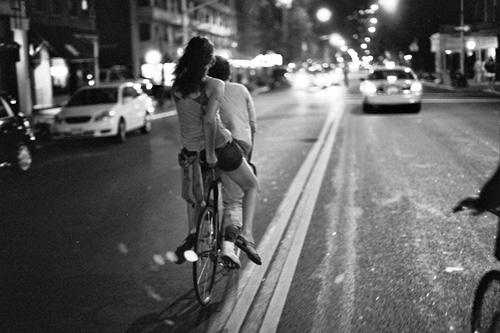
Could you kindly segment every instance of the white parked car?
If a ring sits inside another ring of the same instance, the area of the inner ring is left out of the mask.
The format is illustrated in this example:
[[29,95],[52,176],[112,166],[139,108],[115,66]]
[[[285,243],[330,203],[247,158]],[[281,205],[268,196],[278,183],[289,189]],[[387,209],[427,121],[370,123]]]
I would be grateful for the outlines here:
[[141,90],[141,85],[133,82],[116,82],[80,88],[55,117],[52,132],[53,139],[72,138],[82,138],[115,137],[118,142],[125,142],[127,132],[138,129],[147,134],[151,128],[152,114],[154,110],[152,99]]
[[360,86],[360,90],[363,97],[363,112],[371,112],[375,106],[388,105],[409,105],[414,112],[419,112],[421,108],[422,92],[422,85],[417,76],[411,68],[400,66],[392,66],[388,67],[378,67],[372,70],[366,79],[362,79]]

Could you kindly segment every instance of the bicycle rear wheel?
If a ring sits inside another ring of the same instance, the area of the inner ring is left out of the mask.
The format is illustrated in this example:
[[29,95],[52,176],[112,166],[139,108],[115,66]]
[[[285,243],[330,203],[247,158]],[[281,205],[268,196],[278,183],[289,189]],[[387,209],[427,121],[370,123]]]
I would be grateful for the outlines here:
[[500,271],[492,270],[485,274],[481,280],[477,288],[474,299],[471,320],[471,333],[477,333],[500,332]]
[[193,263],[193,274],[196,297],[201,305],[207,305],[211,300],[211,296],[217,268],[217,232],[217,218],[215,210],[211,206],[206,206],[201,212],[197,228],[195,250],[198,256],[198,260]]

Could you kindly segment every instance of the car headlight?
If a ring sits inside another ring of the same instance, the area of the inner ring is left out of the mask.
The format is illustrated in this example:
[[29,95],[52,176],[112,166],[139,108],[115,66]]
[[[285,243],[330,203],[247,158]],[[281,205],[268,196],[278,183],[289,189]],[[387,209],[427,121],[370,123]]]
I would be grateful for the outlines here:
[[377,89],[377,87],[372,83],[368,81],[364,81],[361,87],[362,92],[366,94],[372,94],[376,93]]
[[102,121],[106,121],[115,116],[115,111],[111,110],[107,110],[100,113],[95,116],[95,121],[97,122]]
[[413,92],[420,92],[422,89],[422,84],[420,82],[416,82],[412,84],[410,90]]

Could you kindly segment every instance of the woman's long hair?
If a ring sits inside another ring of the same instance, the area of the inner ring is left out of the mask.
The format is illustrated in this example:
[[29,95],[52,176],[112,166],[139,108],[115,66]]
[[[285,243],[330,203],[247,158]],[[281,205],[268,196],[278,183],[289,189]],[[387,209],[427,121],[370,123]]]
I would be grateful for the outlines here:
[[173,73],[175,77],[173,85],[173,89],[181,93],[183,98],[192,93],[200,91],[202,82],[208,67],[214,60],[214,46],[210,40],[204,37],[196,36],[191,39],[188,44]]

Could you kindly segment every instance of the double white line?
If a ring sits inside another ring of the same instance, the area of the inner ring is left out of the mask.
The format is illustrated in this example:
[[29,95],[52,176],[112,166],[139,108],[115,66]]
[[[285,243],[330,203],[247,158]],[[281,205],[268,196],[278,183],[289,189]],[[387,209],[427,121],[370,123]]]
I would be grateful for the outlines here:
[[242,326],[267,271],[288,225],[298,225],[292,243],[293,245],[288,253],[269,303],[268,309],[261,324],[260,332],[275,332],[277,328],[305,239],[315,205],[323,180],[345,106],[343,101],[339,100],[328,112],[328,116],[317,141],[309,153],[293,181],[259,245],[257,250],[267,259],[262,266],[248,265],[244,269],[238,282],[237,303],[226,302],[218,317],[213,320],[210,326],[209,332],[239,332]]

